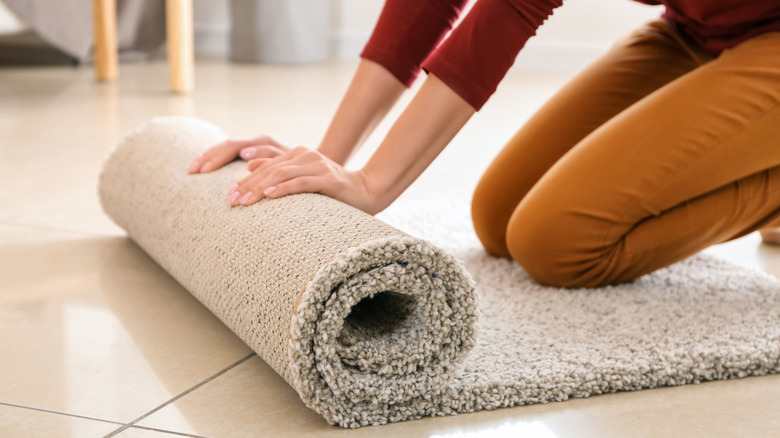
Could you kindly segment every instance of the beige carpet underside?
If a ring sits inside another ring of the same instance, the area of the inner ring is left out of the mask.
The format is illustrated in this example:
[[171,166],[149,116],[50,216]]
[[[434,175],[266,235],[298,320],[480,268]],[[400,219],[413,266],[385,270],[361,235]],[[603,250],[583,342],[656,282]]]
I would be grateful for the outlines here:
[[191,159],[226,136],[207,122],[185,118],[164,118],[151,121],[125,137],[107,162],[98,185],[104,209],[142,248],[251,347],[300,394],[303,402],[334,424],[353,427],[581,397],[604,393],[780,372],[780,281],[766,274],[700,255],[624,285],[592,290],[566,290],[537,286],[515,263],[485,255],[472,232],[466,202],[442,201],[395,205],[376,219],[327,197],[311,194],[292,196],[243,208],[229,208],[226,197],[228,188],[247,172],[240,161],[212,174],[189,176],[186,171]]

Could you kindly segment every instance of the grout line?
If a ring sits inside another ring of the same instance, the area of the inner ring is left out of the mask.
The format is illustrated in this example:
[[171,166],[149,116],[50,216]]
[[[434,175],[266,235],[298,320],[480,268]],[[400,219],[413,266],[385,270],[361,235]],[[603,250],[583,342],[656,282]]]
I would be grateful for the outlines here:
[[0,402],[0,406],[1,405],[37,411],[59,415],[74,417],[83,419],[96,421],[114,424],[123,425],[124,423],[116,421],[107,420],[91,417],[75,414],[68,413],[33,407],[13,404],[11,403]]
[[190,388],[173,398],[167,401],[141,416],[103,437],[105,438],[110,438],[131,427],[136,427],[135,424],[160,410],[208,383],[256,355],[254,352],[239,360],[201,382]]
[[[2,405],[24,409],[38,411],[58,415],[73,417],[88,420],[101,422],[125,426],[125,424],[121,422],[101,419],[97,418],[73,414],[33,407],[18,405],[10,403],[0,402],[0,405]],[[170,434],[195,438],[207,438],[202,436],[167,430],[143,426],[131,426],[135,428]]]
[[174,435],[195,438],[208,438],[200,435],[195,435],[186,433],[167,430],[154,428],[150,427],[140,426],[134,425],[129,428],[146,430],[168,434],[172,434]]

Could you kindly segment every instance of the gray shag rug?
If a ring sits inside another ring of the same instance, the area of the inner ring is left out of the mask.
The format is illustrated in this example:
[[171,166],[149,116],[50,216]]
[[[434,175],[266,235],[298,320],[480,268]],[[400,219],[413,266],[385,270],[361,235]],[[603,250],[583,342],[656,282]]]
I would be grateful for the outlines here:
[[227,136],[207,122],[188,118],[159,118],[128,134],[111,154],[100,177],[99,191],[104,210],[130,237],[243,340],[299,393],[304,403],[334,425],[354,427],[582,397],[604,393],[743,377],[780,372],[780,280],[702,254],[624,285],[589,290],[567,290],[538,286],[513,262],[485,255],[474,235],[465,203],[439,201],[394,206],[375,218],[329,198],[313,194],[291,196],[242,208],[228,207],[227,189],[247,172],[240,161],[212,174],[189,176],[186,169],[193,158]]

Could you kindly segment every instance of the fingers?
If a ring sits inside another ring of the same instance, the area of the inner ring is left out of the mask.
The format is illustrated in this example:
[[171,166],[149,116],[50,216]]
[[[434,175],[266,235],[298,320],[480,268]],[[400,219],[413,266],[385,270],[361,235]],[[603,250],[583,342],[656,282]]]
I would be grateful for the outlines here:
[[262,165],[272,160],[269,158],[260,158],[258,159],[252,159],[248,164],[248,169],[251,173]]
[[229,201],[232,206],[243,205],[250,205],[266,197],[271,198],[277,198],[290,194],[308,191],[315,191],[318,186],[331,179],[332,173],[328,166],[325,158],[320,154],[305,148],[295,148],[273,158],[264,158],[252,160],[249,166],[252,173],[230,189],[228,196]]
[[200,155],[194,159],[190,166],[188,170],[189,174],[204,173],[210,171],[213,167],[211,163],[207,163],[208,159],[204,155]]
[[241,156],[245,159],[272,157],[277,156],[285,152],[288,148],[282,145],[272,138],[268,136],[261,136],[252,139],[242,140],[228,139],[210,148],[204,153],[193,160],[188,170],[190,174],[203,173],[207,173],[218,169],[237,158],[242,151],[247,150]]
[[266,197],[270,197],[276,192],[278,181],[290,181],[302,177],[308,176],[311,171],[304,166],[288,166],[273,172],[269,176],[261,175],[252,175],[233,187],[229,193],[229,201],[232,206],[241,205],[250,205]]
[[228,139],[210,148],[201,155],[194,159],[189,168],[189,174],[200,173],[206,173],[217,169],[232,161],[236,158],[237,153],[240,149],[250,145],[250,140],[236,140]]
[[309,176],[303,176],[274,185],[264,192],[265,197],[271,199],[280,198],[292,194],[311,192],[315,191],[318,182],[317,177]]
[[259,146],[252,146],[241,149],[239,156],[246,161],[261,158],[273,158],[282,154],[285,152],[285,149],[272,145],[263,145]]
[[233,192],[229,194],[229,199],[232,206],[241,205],[250,205],[264,198],[274,194],[279,183],[293,180],[300,177],[311,176],[315,171],[308,166],[292,165],[288,165],[269,172],[254,173],[240,182],[235,188]]

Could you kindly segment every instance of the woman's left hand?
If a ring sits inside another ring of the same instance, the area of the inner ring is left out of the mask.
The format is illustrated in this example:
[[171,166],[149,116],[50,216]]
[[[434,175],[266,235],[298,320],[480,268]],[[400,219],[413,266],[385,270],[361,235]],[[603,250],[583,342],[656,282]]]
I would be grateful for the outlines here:
[[264,158],[251,160],[248,165],[251,173],[230,189],[228,196],[231,206],[250,205],[264,198],[273,199],[292,194],[308,192],[322,194],[344,202],[369,213],[375,209],[375,199],[368,187],[366,175],[361,171],[350,171],[316,151],[300,146],[289,150],[273,158]]

